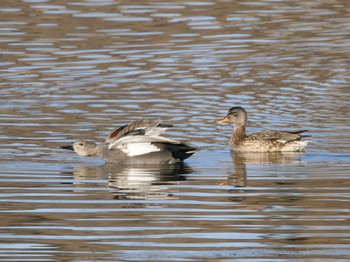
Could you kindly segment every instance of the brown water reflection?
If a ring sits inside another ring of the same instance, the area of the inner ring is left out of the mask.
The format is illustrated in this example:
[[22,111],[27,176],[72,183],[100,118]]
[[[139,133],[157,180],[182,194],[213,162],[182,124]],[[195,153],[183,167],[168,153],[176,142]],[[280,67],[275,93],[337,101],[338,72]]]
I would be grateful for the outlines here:
[[[342,0],[288,1],[145,1],[124,1],[15,0],[0,2],[0,80],[0,216],[0,260],[7,261],[318,261],[349,261],[349,162],[350,125],[349,104],[349,1]],[[100,160],[80,157],[57,149],[61,145],[80,139],[102,141],[115,126],[124,124],[140,117],[155,117],[176,125],[169,135],[202,148],[182,166],[149,168],[105,166]],[[305,153],[281,155],[230,155],[227,142],[232,127],[215,126],[215,122],[233,105],[242,105],[249,113],[249,133],[264,129],[309,129],[313,140]]]
[[241,153],[231,152],[231,156],[234,167],[233,173],[229,177],[229,181],[228,183],[236,187],[243,187],[247,186],[247,165],[260,165],[258,166],[281,164],[288,164],[297,163],[301,160],[297,159],[304,153],[298,152],[286,152],[256,153]]

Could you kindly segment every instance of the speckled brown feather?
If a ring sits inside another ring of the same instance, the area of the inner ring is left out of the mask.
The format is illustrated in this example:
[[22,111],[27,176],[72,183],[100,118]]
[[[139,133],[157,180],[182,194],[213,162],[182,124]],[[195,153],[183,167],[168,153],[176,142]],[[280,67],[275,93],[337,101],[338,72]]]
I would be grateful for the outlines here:
[[279,141],[283,141],[288,142],[300,140],[300,139],[305,136],[300,135],[300,133],[305,132],[307,132],[307,130],[302,130],[298,131],[263,131],[258,133],[254,133],[246,137],[246,139],[251,140],[260,140]]

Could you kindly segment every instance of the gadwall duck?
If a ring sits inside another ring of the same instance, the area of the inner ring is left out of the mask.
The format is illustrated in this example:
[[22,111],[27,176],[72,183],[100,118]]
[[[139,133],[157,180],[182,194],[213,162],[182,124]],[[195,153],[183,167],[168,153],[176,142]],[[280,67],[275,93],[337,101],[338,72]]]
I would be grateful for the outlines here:
[[245,130],[247,122],[247,113],[245,109],[239,106],[237,106],[229,109],[227,116],[223,120],[217,121],[220,123],[230,123],[235,126],[230,139],[230,149],[235,152],[273,152],[302,151],[311,140],[302,140],[305,136],[300,134],[309,131],[307,130],[285,131],[264,131],[247,135]]
[[104,159],[107,163],[126,164],[172,164],[183,160],[189,157],[197,151],[197,148],[191,146],[181,142],[169,139],[160,135],[173,125],[162,124],[154,120],[140,119],[115,129],[106,139],[105,143],[97,144],[91,141],[87,141],[81,140],[76,142],[69,146],[63,146],[59,148],[75,151],[78,154],[85,157],[94,156]]

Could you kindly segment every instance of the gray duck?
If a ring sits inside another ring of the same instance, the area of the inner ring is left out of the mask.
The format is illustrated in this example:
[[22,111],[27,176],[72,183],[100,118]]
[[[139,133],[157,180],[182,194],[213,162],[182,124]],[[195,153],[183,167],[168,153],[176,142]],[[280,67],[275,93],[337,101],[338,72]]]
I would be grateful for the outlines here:
[[161,136],[168,128],[172,127],[172,125],[162,124],[157,120],[140,119],[115,129],[107,138],[104,143],[98,144],[91,141],[80,140],[68,146],[61,146],[60,148],[74,151],[78,154],[85,157],[95,156],[104,159],[107,163],[124,164],[136,164],[140,165],[149,164],[173,164],[182,161],[195,153],[198,149],[194,147],[178,141]]

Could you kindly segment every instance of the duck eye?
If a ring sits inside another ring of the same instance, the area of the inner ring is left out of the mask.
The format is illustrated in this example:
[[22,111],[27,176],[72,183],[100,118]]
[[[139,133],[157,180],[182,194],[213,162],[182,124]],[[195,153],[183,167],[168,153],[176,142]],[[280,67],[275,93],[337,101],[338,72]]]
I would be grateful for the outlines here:
[[83,146],[83,143],[81,142],[77,145],[82,146]]

